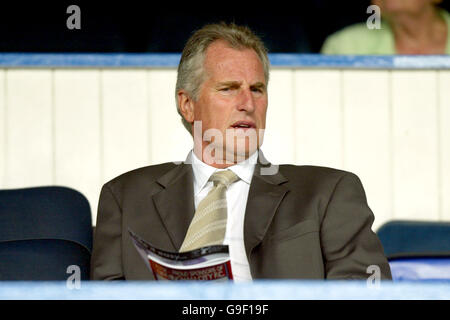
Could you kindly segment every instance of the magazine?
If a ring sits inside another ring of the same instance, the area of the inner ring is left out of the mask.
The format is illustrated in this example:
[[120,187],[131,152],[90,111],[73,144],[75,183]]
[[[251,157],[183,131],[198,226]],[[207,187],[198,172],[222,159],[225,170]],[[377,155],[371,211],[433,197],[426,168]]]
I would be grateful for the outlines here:
[[148,267],[153,273],[155,280],[200,280],[227,281],[233,279],[229,254],[228,245],[220,245],[208,246],[185,252],[171,252],[159,249],[141,238],[132,231],[128,230],[136,248]]

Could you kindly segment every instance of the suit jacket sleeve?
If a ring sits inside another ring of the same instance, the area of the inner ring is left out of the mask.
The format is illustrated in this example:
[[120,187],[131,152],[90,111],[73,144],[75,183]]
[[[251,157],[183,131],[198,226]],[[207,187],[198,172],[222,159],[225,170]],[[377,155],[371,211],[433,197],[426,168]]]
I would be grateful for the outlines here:
[[121,242],[122,237],[122,213],[119,205],[110,188],[105,184],[101,191],[98,208],[97,222],[94,237],[94,242],[93,251],[91,259],[91,280],[115,280],[124,279],[122,267]]
[[325,264],[326,279],[367,279],[371,275],[366,271],[371,264],[379,267],[381,272],[381,279],[391,279],[391,272],[380,241],[371,228],[374,219],[374,215],[368,206],[364,190],[359,178],[355,175],[351,173],[346,173],[339,181],[336,185],[328,204],[321,225],[321,241]]

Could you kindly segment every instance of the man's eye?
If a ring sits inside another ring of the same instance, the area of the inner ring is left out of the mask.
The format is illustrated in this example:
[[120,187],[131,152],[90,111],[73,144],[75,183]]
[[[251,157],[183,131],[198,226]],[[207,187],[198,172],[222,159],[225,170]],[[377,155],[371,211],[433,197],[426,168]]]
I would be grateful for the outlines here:
[[219,88],[219,92],[221,92],[225,94],[231,94],[233,93],[235,89],[232,87],[225,87],[220,89]]

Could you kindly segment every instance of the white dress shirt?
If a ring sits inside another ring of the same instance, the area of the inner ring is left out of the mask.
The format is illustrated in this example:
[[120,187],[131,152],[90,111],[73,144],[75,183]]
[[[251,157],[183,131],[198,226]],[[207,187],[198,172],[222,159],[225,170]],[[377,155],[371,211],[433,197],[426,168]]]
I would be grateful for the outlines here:
[[213,182],[208,181],[211,175],[215,172],[229,169],[233,171],[240,179],[230,185],[226,191],[227,207],[227,225],[224,243],[229,246],[231,265],[234,281],[251,281],[252,279],[248,262],[245,250],[243,234],[244,232],[244,219],[249,189],[258,155],[258,152],[253,153],[248,159],[225,169],[218,169],[208,165],[203,162],[191,150],[186,159],[186,163],[192,163],[194,179],[194,201],[196,210],[200,201],[204,199],[213,186]]

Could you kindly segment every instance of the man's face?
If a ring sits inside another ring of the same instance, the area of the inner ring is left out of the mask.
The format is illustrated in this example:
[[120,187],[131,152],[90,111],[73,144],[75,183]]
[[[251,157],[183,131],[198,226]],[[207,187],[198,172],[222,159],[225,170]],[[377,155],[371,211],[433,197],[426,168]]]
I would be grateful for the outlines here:
[[[258,137],[259,129],[265,129],[266,112],[268,103],[267,86],[261,61],[255,51],[250,49],[237,50],[229,47],[226,42],[218,40],[212,43],[207,49],[204,61],[204,70],[206,74],[206,79],[200,87],[198,98],[193,104],[194,121],[202,121],[202,137],[207,129],[216,129],[221,132],[223,139],[231,133],[238,137],[226,140],[226,144],[215,137],[212,141],[214,145],[223,147],[224,157],[237,154],[249,156],[262,144],[262,136],[251,143],[249,136]],[[203,150],[211,142],[202,141]]]

